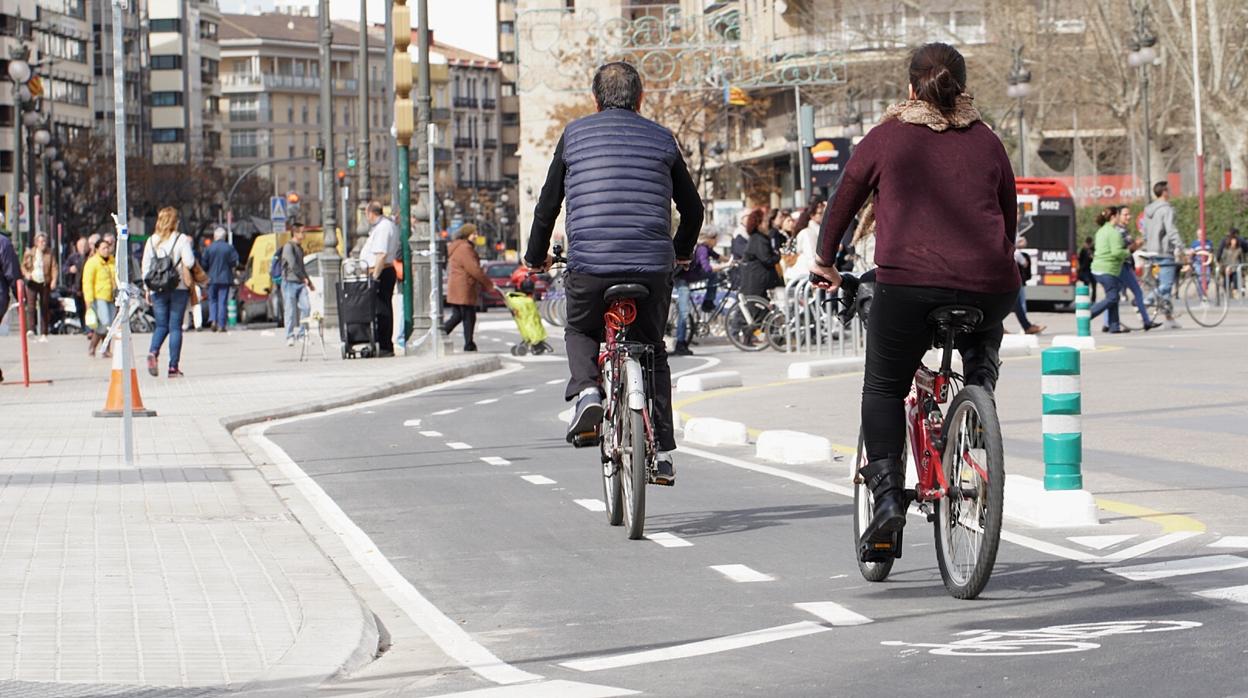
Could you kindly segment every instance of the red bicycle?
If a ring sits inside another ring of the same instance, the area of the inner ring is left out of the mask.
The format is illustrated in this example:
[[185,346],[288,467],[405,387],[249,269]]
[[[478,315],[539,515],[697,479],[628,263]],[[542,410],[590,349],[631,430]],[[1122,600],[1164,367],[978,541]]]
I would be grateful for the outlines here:
[[[982,321],[982,312],[975,307],[952,305],[937,308],[926,318],[933,331],[933,346],[942,350],[939,371],[920,365],[905,403],[909,455],[913,456],[918,483],[905,491],[907,507],[913,503],[934,524],[937,558],[943,582],[951,595],[962,600],[978,597],[990,578],[999,546],[1003,509],[1004,457],[1001,430],[992,394],[980,386],[966,386],[963,376],[952,370],[952,354],[957,336],[974,330]],[[898,531],[889,542],[858,551],[859,569],[865,579],[877,583],[887,578],[896,559],[902,557],[902,530]],[[858,550],[863,530],[872,517],[873,503],[871,492],[858,472],[867,459],[861,430],[854,469],[854,545]],[[844,302],[852,310],[858,281],[851,281]],[[948,403],[947,416],[940,407]]]

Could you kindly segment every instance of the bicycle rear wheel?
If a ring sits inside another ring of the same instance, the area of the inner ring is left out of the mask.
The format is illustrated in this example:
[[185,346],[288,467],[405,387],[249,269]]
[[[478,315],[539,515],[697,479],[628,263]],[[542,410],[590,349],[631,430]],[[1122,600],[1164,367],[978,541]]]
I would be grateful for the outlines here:
[[1185,307],[1194,322],[1204,327],[1214,327],[1221,324],[1229,311],[1229,294],[1222,281],[1211,273],[1208,278],[1202,280],[1198,275],[1193,275],[1183,285],[1182,296]]
[[777,351],[783,353],[787,351],[790,332],[789,324],[787,318],[783,312],[775,310],[768,315],[763,324],[763,331],[770,346]]
[[618,527],[623,521],[622,488],[621,478],[622,464],[616,455],[621,449],[615,448],[623,431],[620,427],[621,421],[619,417],[621,410],[617,408],[611,408],[608,419],[604,420],[600,446],[605,508],[609,525]]
[[740,300],[724,317],[725,331],[730,342],[738,349],[744,351],[760,351],[770,347],[765,330],[764,324],[772,309],[766,299],[755,296],[742,296]]
[[641,411],[621,406],[620,413],[623,430],[620,435],[623,440],[619,478],[622,485],[623,517],[627,526],[629,539],[636,540],[642,538],[644,532],[645,510],[645,495],[647,480],[647,448],[644,421]]
[[863,433],[860,428],[858,440],[857,456],[852,476],[854,486],[853,545],[854,556],[858,561],[858,567],[864,579],[873,582],[883,582],[891,571],[895,559],[878,562],[863,562],[859,556],[858,549],[862,533],[871,518],[874,504],[870,490],[857,474],[858,470],[867,463]]
[[1002,437],[994,402],[990,394],[980,386],[967,386],[958,393],[951,403],[945,425],[946,444],[942,464],[950,490],[936,502],[936,552],[942,578],[949,593],[958,599],[973,599],[979,595],[989,580],[999,546],[1003,507],[1004,461]]

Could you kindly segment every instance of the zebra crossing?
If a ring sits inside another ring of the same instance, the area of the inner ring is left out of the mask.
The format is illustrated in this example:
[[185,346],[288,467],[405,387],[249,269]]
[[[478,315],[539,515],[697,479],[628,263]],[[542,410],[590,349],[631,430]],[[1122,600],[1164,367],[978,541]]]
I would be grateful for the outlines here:
[[[1221,536],[1211,540],[1202,540],[1196,548],[1187,550],[1185,555],[1130,564],[1118,564],[1104,569],[1108,572],[1130,581],[1162,582],[1198,597],[1248,605],[1248,536]],[[1089,545],[1101,541],[1088,541]]]

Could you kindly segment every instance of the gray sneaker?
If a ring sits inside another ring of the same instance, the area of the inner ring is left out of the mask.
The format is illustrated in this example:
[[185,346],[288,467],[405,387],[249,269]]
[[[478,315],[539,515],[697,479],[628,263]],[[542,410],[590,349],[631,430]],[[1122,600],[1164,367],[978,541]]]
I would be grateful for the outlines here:
[[570,421],[566,437],[568,443],[572,443],[579,435],[596,433],[601,425],[604,413],[601,396],[596,393],[581,396],[577,401],[572,419]]
[[656,457],[656,468],[654,478],[654,484],[665,486],[673,486],[675,483],[675,467],[670,453],[659,453]]

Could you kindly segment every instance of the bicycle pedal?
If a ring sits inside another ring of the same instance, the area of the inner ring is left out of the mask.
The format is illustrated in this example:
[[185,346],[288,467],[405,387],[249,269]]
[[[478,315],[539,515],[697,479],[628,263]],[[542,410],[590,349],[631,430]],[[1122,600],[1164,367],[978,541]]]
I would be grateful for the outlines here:
[[652,485],[671,487],[675,484],[674,480],[658,479],[654,477],[650,477],[647,482]]
[[576,448],[595,447],[601,444],[601,439],[597,432],[586,432],[578,434],[572,436],[571,441],[572,445]]

